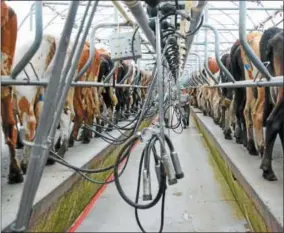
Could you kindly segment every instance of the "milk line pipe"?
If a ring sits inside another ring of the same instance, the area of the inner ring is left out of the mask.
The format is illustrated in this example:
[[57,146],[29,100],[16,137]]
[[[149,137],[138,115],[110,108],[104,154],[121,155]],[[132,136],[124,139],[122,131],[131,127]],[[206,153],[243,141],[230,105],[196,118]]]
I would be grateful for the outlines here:
[[209,85],[211,86],[204,84],[210,88],[220,87],[223,88],[237,88],[256,87],[274,87],[278,86],[279,87],[283,87],[284,83],[284,77],[282,76],[276,76],[278,77],[274,77],[269,81],[265,80],[261,80],[255,81],[251,80],[237,81],[234,83],[230,82],[226,83],[222,83],[214,85]]
[[[49,85],[49,81],[46,80],[34,81],[17,80],[9,79],[9,76],[1,76],[2,78],[0,81],[1,85],[24,86],[40,86],[45,87]],[[77,81],[79,82],[73,82],[72,81],[71,86],[78,87],[112,87],[113,85],[111,84],[99,82],[81,81]],[[140,85],[120,84],[116,84],[116,87],[119,88],[125,88],[129,87],[129,88],[133,87],[142,88],[147,88],[147,86]]]
[[[127,13],[125,7],[124,9],[121,2],[116,0],[112,0],[112,3],[124,18],[127,22],[129,22],[134,28],[135,24],[132,20]],[[150,42],[146,44],[145,45],[145,46],[149,52],[152,52],[152,49],[151,51],[149,44],[150,46]],[[141,40],[143,39],[141,35],[140,36]]]
[[79,72],[76,78],[75,77],[75,81],[78,81],[82,75],[86,72],[91,65],[92,62],[94,58],[95,52],[95,34],[98,29],[102,28],[106,28],[117,27],[117,26],[122,27],[132,26],[128,23],[130,22],[125,22],[120,24],[114,23],[102,23],[97,25],[92,28],[90,35],[90,44],[89,53],[89,57],[87,61],[83,67]]
[[35,54],[40,46],[43,35],[43,27],[42,8],[42,1],[36,1],[34,6],[35,10],[35,17],[36,25],[35,38],[31,46],[28,50],[23,56],[19,62],[15,65],[10,75],[12,79],[16,79],[16,78],[29,62]]
[[267,80],[270,80],[272,77],[267,69],[256,55],[253,50],[248,43],[246,39],[246,13],[247,15],[246,1],[239,1],[239,32],[240,42],[247,56],[255,66],[261,73],[261,74],[265,76]]
[[[56,108],[54,116],[53,114],[53,119],[51,123],[51,126],[48,137],[49,138],[53,141],[54,137],[55,137],[56,131],[65,103],[73,78],[79,63],[80,57],[82,53],[85,42],[87,36],[93,20],[99,1],[97,0],[92,7],[90,16],[89,17],[87,21],[87,24],[82,33],[82,37],[80,42],[73,46],[77,48],[76,49],[74,56],[73,56],[68,59],[72,59],[72,64],[67,74],[67,77],[65,74],[62,79],[66,82],[63,85],[62,91],[60,91],[59,100],[56,105]],[[44,166],[46,164],[42,164],[44,168]],[[65,76],[65,80],[64,79]]]
[[29,164],[21,198],[17,215],[15,223],[11,227],[12,232],[25,232],[30,218],[32,213],[32,207],[36,193],[43,171],[43,167],[39,165],[43,162],[40,160],[45,160],[44,164],[47,159],[50,143],[47,137],[48,133],[48,124],[45,123],[51,118],[50,113],[55,101],[53,97],[57,90],[57,86],[51,84],[58,84],[59,80],[59,76],[62,68],[70,39],[72,29],[75,19],[79,3],[78,1],[72,1],[70,4],[70,8],[63,31],[63,35],[60,39],[58,49],[60,52],[55,53],[55,59],[56,63],[51,72],[51,82],[47,89],[47,97],[44,103],[38,126],[33,145],[31,149],[31,158]]
[[220,53],[219,42],[220,42],[219,38],[219,34],[217,30],[212,26],[207,24],[203,24],[203,27],[211,29],[213,31],[215,38],[215,55],[217,62],[219,66],[219,69],[222,69],[227,76],[231,81],[231,82],[235,82],[235,80],[233,76],[231,74],[223,64],[221,60],[219,55]]
[[149,19],[142,5],[141,1],[137,0],[123,0],[124,3],[128,8],[137,22],[140,27],[144,33],[146,37],[153,47],[155,51],[156,48],[156,45],[155,36],[153,32],[149,26]]

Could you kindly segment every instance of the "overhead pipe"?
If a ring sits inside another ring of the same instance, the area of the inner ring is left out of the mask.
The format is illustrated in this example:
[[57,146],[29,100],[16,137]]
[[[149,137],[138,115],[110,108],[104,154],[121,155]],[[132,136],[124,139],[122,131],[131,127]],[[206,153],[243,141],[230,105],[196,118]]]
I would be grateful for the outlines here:
[[[208,2],[209,1],[198,1],[198,5],[196,7],[192,7],[191,10],[191,19],[189,31],[194,31],[198,25],[201,19],[203,12],[204,9]],[[185,42],[187,48],[186,52],[185,61],[187,61],[187,58],[193,42],[194,38],[195,35],[191,35],[189,36],[188,36]]]
[[[125,19],[128,23],[129,22],[134,28],[135,24],[128,15],[124,8],[122,6],[120,2],[116,0],[112,0],[113,5],[116,7],[116,8],[121,14]],[[145,47],[149,50],[147,51],[152,52],[148,45],[150,43],[145,44]],[[141,40],[142,40],[141,34],[140,36]]]
[[125,0],[123,1],[135,18],[140,27],[143,31],[145,35],[155,50],[156,52],[156,43],[155,36],[152,30],[150,29],[149,24],[149,20],[142,6],[141,1],[135,0]]

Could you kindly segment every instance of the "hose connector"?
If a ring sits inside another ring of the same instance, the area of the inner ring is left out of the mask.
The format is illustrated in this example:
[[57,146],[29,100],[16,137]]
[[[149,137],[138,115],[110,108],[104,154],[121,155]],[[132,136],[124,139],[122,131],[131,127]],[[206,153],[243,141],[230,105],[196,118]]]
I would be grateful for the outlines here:
[[143,200],[146,201],[152,200],[151,188],[151,184],[150,175],[147,169],[144,169],[143,172]]
[[177,152],[173,151],[172,153],[171,151],[171,157],[175,172],[175,175],[177,179],[182,179],[184,176],[184,174],[181,167]]
[[158,182],[160,183],[161,177],[161,171],[160,164],[156,164],[158,165],[155,165],[155,169]]
[[170,162],[169,158],[167,154],[162,154],[161,158],[165,168],[166,173],[168,177],[168,181],[169,185],[172,185],[177,183],[177,180],[175,174],[174,169],[171,162]]

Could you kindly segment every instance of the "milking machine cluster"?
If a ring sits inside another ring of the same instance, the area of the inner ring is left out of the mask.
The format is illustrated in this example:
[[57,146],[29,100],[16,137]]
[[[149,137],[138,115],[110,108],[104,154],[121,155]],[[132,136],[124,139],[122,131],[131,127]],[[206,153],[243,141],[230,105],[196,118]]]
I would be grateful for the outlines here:
[[[48,132],[51,132],[51,139],[54,135],[54,130],[58,124],[59,114],[62,109],[65,98],[72,81],[72,75],[73,69],[71,73],[64,69],[66,77],[65,86],[60,86],[62,91],[53,90],[50,84],[47,89],[46,100],[43,110],[43,114],[52,111],[56,112],[55,117],[47,122],[51,125],[52,130],[47,130],[45,134],[41,132],[37,132],[35,143],[32,150],[36,150],[37,155],[32,157],[28,170],[27,179],[24,189],[19,211],[17,217],[16,223],[12,228],[13,232],[25,232],[32,209],[32,203],[35,195],[45,162],[48,156],[48,152],[51,152],[50,158],[63,165],[74,170],[90,182],[97,184],[106,184],[114,182],[121,197],[131,206],[135,208],[135,216],[138,224],[142,232],[146,232],[142,226],[138,216],[138,209],[148,209],[154,206],[162,199],[161,212],[161,223],[159,233],[163,231],[165,197],[167,185],[174,185],[184,176],[177,153],[175,150],[170,138],[165,132],[165,111],[172,105],[171,101],[172,89],[179,91],[179,81],[180,59],[178,37],[184,39],[186,38],[178,33],[177,14],[187,20],[191,20],[189,16],[180,9],[177,0],[175,5],[167,2],[161,3],[158,1],[146,1],[148,4],[147,11],[149,18],[148,25],[154,33],[156,40],[155,46],[156,54],[156,65],[152,74],[153,79],[148,87],[146,98],[141,109],[127,125],[123,126],[119,126],[104,119],[108,124],[112,124],[113,128],[121,132],[122,137],[116,138],[110,135],[107,137],[101,133],[100,134],[105,141],[117,145],[124,144],[114,164],[105,168],[93,169],[83,169],[72,165],[65,160],[47,146],[44,147],[42,141],[50,139]],[[123,189],[119,179],[126,167],[133,147],[137,141],[141,141],[146,144],[141,156],[139,167],[136,196],[134,201],[130,199]],[[80,54],[87,34],[91,19],[94,15],[97,5],[97,1],[93,7],[84,30],[79,30],[75,45],[79,45],[72,52],[74,56],[71,56],[75,64],[72,63],[72,68],[74,68],[79,59]],[[70,6],[70,9],[63,32],[66,38],[62,39],[59,46],[66,50],[66,39],[70,37],[70,26],[72,27],[78,6],[77,1],[73,1]],[[128,35],[128,38],[132,38],[132,42],[130,43],[132,56],[128,52],[126,57],[116,56],[117,60],[129,59],[130,56],[133,59],[139,58],[140,50],[136,47],[140,45],[136,41],[136,34],[139,28],[137,27],[133,36]],[[159,186],[158,193],[152,197],[150,171],[151,161],[151,155],[154,159],[154,168]],[[114,175],[114,179],[106,182],[93,179],[85,174],[95,174],[112,170],[113,169]],[[159,118],[158,123],[142,130],[142,132],[138,132],[139,126],[143,119],[152,119],[158,112]],[[139,203],[140,185],[141,177],[143,181],[143,198],[144,204]],[[59,106],[51,106],[52,103],[47,100],[52,91],[54,94],[53,102],[57,102]],[[196,33],[202,24],[202,22],[192,31],[187,34],[190,35]],[[168,20],[170,16],[175,16],[175,25],[171,24]],[[62,59],[64,52],[56,54],[56,59]],[[93,126],[84,126],[88,129],[99,133]],[[164,102],[165,93],[170,97],[168,101]],[[124,134],[121,130],[129,131],[129,134]],[[158,93],[158,98],[153,97],[154,93]],[[83,34],[79,43],[79,33]],[[54,93],[62,93],[61,98]],[[54,67],[53,73],[57,71],[58,67]],[[125,162],[121,170],[119,165]],[[36,177],[36,181],[31,179],[31,176]],[[57,82],[54,78],[49,82]],[[85,22],[81,21],[82,29]],[[54,101],[57,97],[61,101]],[[171,88],[173,83],[176,88]],[[44,114],[46,119],[49,114]],[[159,146],[157,150],[156,146],[157,142]],[[42,153],[44,153],[43,157],[39,157]],[[60,110],[55,111],[56,107]],[[168,89],[166,83],[169,83]],[[69,69],[71,65],[70,59]]]

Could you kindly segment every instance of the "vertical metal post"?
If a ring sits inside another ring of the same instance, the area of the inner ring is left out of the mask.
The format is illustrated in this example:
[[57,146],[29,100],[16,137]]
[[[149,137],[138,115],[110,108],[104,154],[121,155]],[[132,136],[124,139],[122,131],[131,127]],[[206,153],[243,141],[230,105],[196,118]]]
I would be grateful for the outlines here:
[[262,63],[260,60],[255,54],[253,50],[248,43],[246,39],[246,16],[247,14],[246,1],[239,1],[239,34],[241,45],[242,45],[245,52],[248,57],[259,71],[265,76],[267,80],[271,80],[272,77],[267,69]]
[[11,227],[13,232],[24,232],[28,225],[32,212],[32,207],[36,193],[43,171],[45,163],[47,159],[50,146],[50,141],[48,137],[49,126],[48,121],[50,122],[51,115],[54,111],[57,100],[53,98],[55,96],[58,89],[59,78],[63,65],[72,30],[79,4],[79,1],[71,1],[70,7],[66,21],[55,57],[55,65],[51,72],[51,78],[47,90],[47,97],[44,103],[42,113],[41,112],[39,123],[34,142],[29,146],[32,146],[31,155],[31,159],[29,164],[26,178],[15,224]]
[[[85,41],[93,19],[96,9],[98,5],[99,1],[96,1],[91,11],[91,13],[89,17],[80,42],[73,45],[74,57],[72,56],[69,58],[70,62],[68,62],[64,68],[63,74],[61,78],[60,88],[58,92],[57,93],[59,96],[59,100],[57,103],[57,108],[54,115],[49,135],[49,138],[53,139],[56,132],[56,130],[64,105],[68,92],[69,89],[73,80],[74,75],[84,46]],[[79,33],[82,31],[80,30],[79,29],[77,37],[79,38]],[[90,1],[86,8],[90,7]],[[70,65],[72,60],[72,64],[69,68],[69,63]],[[86,10],[85,14],[86,12],[87,14],[87,8]],[[74,48],[76,48],[76,52],[75,50]]]
[[156,45],[157,61],[156,59],[157,65],[157,75],[158,83],[159,103],[159,116],[160,130],[161,136],[163,143],[163,148],[165,144],[164,140],[164,115],[163,102],[164,98],[163,87],[162,64],[161,47],[161,36],[160,17],[161,12],[158,12],[158,14],[155,20],[156,40]]

